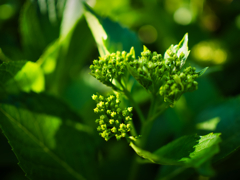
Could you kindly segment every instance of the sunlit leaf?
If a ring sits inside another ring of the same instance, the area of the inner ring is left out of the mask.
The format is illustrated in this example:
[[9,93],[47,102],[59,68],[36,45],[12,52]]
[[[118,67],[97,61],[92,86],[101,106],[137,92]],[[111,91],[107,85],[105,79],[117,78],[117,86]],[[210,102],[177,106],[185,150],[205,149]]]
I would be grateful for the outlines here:
[[1,76],[0,81],[2,85],[5,90],[15,91],[20,90],[27,92],[33,91],[36,92],[40,92],[44,90],[45,86],[45,82],[43,73],[40,67],[35,63],[28,61],[14,61],[16,62],[11,61],[11,62],[1,64],[0,67],[0,72]]
[[[57,14],[56,16],[57,11],[57,7],[54,0],[48,0],[48,4],[45,3],[45,5],[40,3],[39,4],[35,1],[27,1],[25,4],[20,17],[20,31],[22,40],[22,44],[24,49],[25,55],[26,58],[32,60],[32,61],[36,61],[42,53],[46,46],[58,37],[59,35],[60,20],[61,20]],[[44,3],[46,1],[40,1]]]
[[[184,136],[162,147],[156,151],[152,153],[141,149],[132,143],[129,144],[135,151],[138,155],[154,163],[165,165],[182,165],[188,167],[193,167],[198,169],[208,167],[204,164],[213,158],[212,157],[219,152],[219,145],[218,145],[221,141],[220,137],[220,133],[210,134],[203,136]],[[212,169],[208,170],[204,170],[204,172],[212,173]]]
[[68,37],[69,32],[76,26],[76,24],[82,15],[83,13],[83,6],[81,1],[77,1],[67,0],[66,1],[65,7],[63,13],[63,18],[61,23],[61,27],[60,34],[61,38],[65,39],[67,35]]
[[83,4],[85,5],[85,12],[84,14],[97,44],[100,55],[103,56],[109,53],[115,52],[118,51],[129,51],[132,46],[135,50],[137,55],[140,55],[141,50],[142,50],[140,41],[139,40],[135,34],[126,28],[124,28],[119,24],[110,20],[109,18],[104,18],[95,13],[87,4]]
[[[92,173],[97,170],[94,167],[94,146],[92,138],[86,132],[78,130],[70,126],[66,125],[64,119],[40,113],[34,113],[27,110],[10,105],[4,105],[2,104],[0,108],[0,117],[1,115],[0,125],[11,146],[19,161],[19,164],[25,172],[27,177],[31,179],[77,179],[81,180],[88,179],[97,179],[96,173]],[[90,166],[92,168],[85,168]]]
[[[219,122],[218,123],[216,127],[215,132],[221,132],[222,136],[221,137],[223,141],[220,145],[221,149],[220,153],[216,156],[215,161],[222,159],[228,156],[232,153],[236,151],[240,146],[240,134],[239,130],[240,126],[239,127],[240,121],[240,97],[238,96],[239,97],[229,99],[218,104],[216,106],[207,108],[201,112],[197,118],[196,122],[199,124],[200,123],[205,123],[213,119],[217,118]],[[205,129],[205,132],[207,132],[207,129]]]

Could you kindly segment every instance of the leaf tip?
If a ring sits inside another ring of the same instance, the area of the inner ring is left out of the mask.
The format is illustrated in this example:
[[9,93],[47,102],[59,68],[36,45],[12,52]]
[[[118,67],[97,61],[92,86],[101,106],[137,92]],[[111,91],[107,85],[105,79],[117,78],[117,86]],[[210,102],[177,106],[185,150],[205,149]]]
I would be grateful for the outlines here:
[[143,47],[143,51],[148,51],[149,50],[144,44]]
[[203,75],[207,70],[209,67],[205,67],[205,68],[198,72],[199,76],[199,77]]

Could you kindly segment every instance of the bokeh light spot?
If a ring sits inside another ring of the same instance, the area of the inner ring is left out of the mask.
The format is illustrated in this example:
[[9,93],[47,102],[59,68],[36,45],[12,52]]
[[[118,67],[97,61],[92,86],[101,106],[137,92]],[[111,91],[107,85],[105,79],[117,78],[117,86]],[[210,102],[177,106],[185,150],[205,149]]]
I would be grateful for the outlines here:
[[139,37],[142,42],[150,44],[151,43],[155,42],[157,40],[158,34],[156,29],[151,25],[145,25],[141,27],[138,32]]
[[0,6],[0,19],[5,20],[6,20],[12,17],[14,13],[14,8],[9,4],[4,4]]
[[203,41],[199,43],[192,48],[192,54],[197,61],[202,62],[213,64],[223,64],[227,59],[227,54],[226,50],[225,50],[221,47],[220,47],[219,43],[215,42],[209,42]]
[[191,12],[188,8],[182,7],[177,10],[175,12],[173,17],[175,22],[182,25],[186,25],[190,24],[192,20],[192,16]]

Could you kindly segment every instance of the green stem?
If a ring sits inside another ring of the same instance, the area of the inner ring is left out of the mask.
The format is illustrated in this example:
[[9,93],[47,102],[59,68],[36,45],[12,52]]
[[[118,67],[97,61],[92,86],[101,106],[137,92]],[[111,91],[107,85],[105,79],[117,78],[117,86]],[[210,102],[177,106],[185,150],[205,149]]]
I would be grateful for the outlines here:
[[156,113],[150,117],[149,117],[148,121],[151,121],[149,122],[153,121],[163,113],[169,106],[169,104],[165,103],[164,103],[160,106],[160,110]]
[[136,180],[137,178],[138,173],[140,166],[140,164],[139,164],[137,159],[139,158],[137,154],[135,154],[135,156],[133,158],[132,162],[131,169],[128,180]]
[[134,125],[132,121],[128,122],[131,124],[131,128],[132,127],[130,132],[132,136],[137,136],[137,133]]
[[156,101],[156,97],[152,95],[151,103],[148,114],[147,121],[149,120],[154,113],[155,112],[154,109],[155,111]]
[[[140,147],[144,150],[148,139],[148,137],[152,127],[152,125],[154,121],[168,106],[168,104],[164,103],[161,106],[161,110],[156,113],[155,114],[156,106],[158,106],[157,99],[156,97],[152,96],[152,99],[151,104],[149,110],[147,121],[144,121],[143,125],[142,123],[142,126],[140,134],[142,135],[140,143]],[[140,163],[136,160],[139,158],[138,155],[135,155],[135,156],[132,163],[131,171],[129,176],[129,180],[133,180],[137,179],[137,176],[140,169],[141,164],[138,164]]]
[[155,111],[157,104],[157,97],[153,95],[152,94],[151,104],[149,110],[147,121],[146,120],[142,126],[140,134],[142,135],[141,142],[141,148],[143,148],[144,149],[146,145],[147,140],[152,127],[153,121],[151,121],[152,117],[154,117],[155,113]]
[[125,88],[123,86],[123,91],[125,95],[126,95],[130,102],[133,106],[137,113],[142,124],[146,121],[144,116],[140,108],[133,98],[132,97],[132,96],[129,91]]

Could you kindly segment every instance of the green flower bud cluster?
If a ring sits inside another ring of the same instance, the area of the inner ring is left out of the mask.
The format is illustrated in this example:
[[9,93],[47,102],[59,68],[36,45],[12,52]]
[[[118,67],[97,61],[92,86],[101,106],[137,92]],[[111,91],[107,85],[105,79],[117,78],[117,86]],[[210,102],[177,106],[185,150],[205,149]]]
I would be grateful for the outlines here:
[[103,57],[99,57],[99,60],[95,60],[93,61],[93,65],[90,66],[91,72],[92,75],[101,82],[106,85],[112,87],[113,85],[112,83],[114,79],[120,82],[122,77],[125,75],[127,67],[126,66],[128,61],[133,61],[135,58],[135,53],[132,51],[129,52],[131,53],[126,53],[125,51],[121,52],[117,51],[116,53],[109,54]]
[[[171,49],[175,46],[171,46],[166,52],[166,53],[163,59],[162,55],[155,52],[152,52],[145,47],[143,51],[139,60],[135,60],[131,62],[129,62],[131,70],[130,71],[134,77],[138,80],[140,84],[154,94],[158,92],[164,97],[164,101],[170,103],[171,107],[176,100],[177,101],[184,92],[193,91],[198,88],[198,84],[195,80],[199,75],[195,72],[197,68],[188,67],[183,70],[183,72],[180,71],[182,63],[182,59],[186,56],[182,51],[179,55]],[[136,72],[133,72],[135,68]]]
[[159,91],[160,95],[164,97],[164,101],[170,103],[170,106],[173,106],[175,101],[179,99],[183,93],[193,91],[198,89],[198,82],[194,80],[199,77],[199,73],[196,73],[196,68],[189,66],[183,70],[183,72],[178,71],[177,73],[170,74],[166,79],[165,83],[161,87]]
[[[159,95],[163,96],[165,102],[167,102],[172,106],[180,97],[183,93],[196,90],[198,87],[198,83],[194,80],[205,72],[207,68],[206,68],[199,72],[194,72],[197,70],[191,66],[182,70],[183,67],[190,52],[188,49],[188,34],[185,35],[179,44],[170,46],[165,53],[164,56],[156,52],[152,52],[144,46],[141,55],[138,59],[135,59],[135,54],[133,46],[128,54],[124,51],[121,53],[119,52],[111,54],[94,61],[90,67],[92,75],[100,81],[105,84],[112,87],[115,91],[122,90],[113,85],[113,80],[117,80],[123,88],[128,82],[125,82],[128,78],[122,78],[129,75],[129,73],[147,90],[155,97]],[[121,82],[124,79],[124,83]]]
[[96,103],[97,104],[95,109],[94,110],[95,113],[99,114],[99,118],[95,121],[98,125],[97,130],[99,131],[99,135],[105,139],[107,142],[111,137],[115,136],[117,140],[119,140],[124,137],[129,137],[128,133],[129,133],[132,127],[130,121],[132,121],[132,112],[133,108],[131,107],[126,108],[122,110],[119,105],[120,105],[120,101],[118,96],[114,95],[111,95],[107,97],[103,97],[102,95],[93,95],[92,98]]
[[165,65],[164,60],[163,62],[162,56],[161,54],[157,54],[157,52],[155,52],[151,53],[144,45],[144,50],[138,60],[136,59],[133,61],[129,62],[129,66],[128,67],[130,72],[141,85],[147,89],[152,85],[152,83],[159,81],[163,75],[164,72],[168,69],[169,69],[169,66]]

